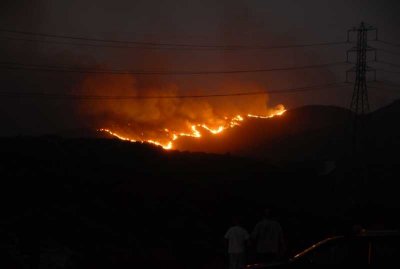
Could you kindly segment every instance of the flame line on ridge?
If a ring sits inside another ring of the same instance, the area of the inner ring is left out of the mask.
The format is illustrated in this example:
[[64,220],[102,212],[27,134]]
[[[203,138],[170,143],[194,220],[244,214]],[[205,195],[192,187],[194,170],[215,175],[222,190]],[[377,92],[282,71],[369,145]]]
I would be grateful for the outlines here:
[[[144,143],[148,143],[160,146],[166,150],[173,149],[173,141],[177,140],[181,137],[186,137],[201,138],[202,136],[201,132],[197,130],[197,127],[201,127],[212,135],[216,135],[222,132],[227,129],[236,127],[240,125],[240,122],[244,121],[244,117],[237,115],[229,120],[224,126],[220,126],[215,129],[209,127],[205,124],[196,124],[191,126],[192,133],[184,133],[172,132],[168,129],[164,129],[165,132],[172,135],[169,142],[165,144],[157,141],[153,139],[143,140],[137,140],[122,136],[117,133],[110,130],[111,129],[104,128],[98,129],[98,131],[107,133],[115,137],[124,141]],[[249,114],[245,116],[248,118],[256,118],[265,119],[272,118],[276,116],[282,116],[287,110],[283,108],[268,116],[260,116]]]

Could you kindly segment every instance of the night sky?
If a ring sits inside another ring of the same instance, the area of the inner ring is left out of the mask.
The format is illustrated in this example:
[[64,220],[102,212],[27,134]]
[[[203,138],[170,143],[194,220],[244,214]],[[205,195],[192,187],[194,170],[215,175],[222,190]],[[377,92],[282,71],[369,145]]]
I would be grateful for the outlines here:
[[[0,29],[103,39],[161,43],[204,45],[226,45],[273,46],[345,41],[348,29],[359,25],[362,20],[379,29],[379,39],[399,44],[400,2],[393,0],[356,1],[280,0],[178,1],[67,0],[0,1]],[[35,36],[0,31],[1,78],[1,92],[36,92],[68,94],[130,94],[129,84],[134,83],[141,93],[155,88],[157,93],[173,88],[180,94],[208,94],[235,91],[250,91],[257,89],[275,90],[326,84],[345,81],[345,73],[352,65],[342,65],[313,69],[279,72],[234,74],[151,76],[104,75],[99,81],[105,81],[110,87],[101,91],[88,92],[83,85],[92,74],[73,72],[52,72],[12,69],[8,63],[22,63],[26,65],[66,66],[78,68],[166,71],[185,71],[246,70],[310,65],[345,61],[347,51],[353,44],[300,48],[261,50],[197,50],[94,47],[74,45],[34,42],[29,40],[55,41],[75,43],[98,44],[94,42]],[[0,135],[18,135],[51,133],[71,129],[94,127],[101,115],[91,115],[88,111],[96,111],[100,101],[76,100],[0,96]],[[329,89],[304,93],[275,95],[269,97],[268,106],[283,104],[289,108],[312,104],[330,105],[349,107],[352,87],[338,89]],[[398,97],[393,92],[370,90],[371,106],[373,110],[386,105]],[[395,64],[400,63],[400,56],[378,52],[378,58]],[[371,46],[400,54],[400,48],[377,42],[370,42]],[[400,83],[396,73],[378,72],[378,78]],[[370,63],[373,67],[399,72],[399,67]]]

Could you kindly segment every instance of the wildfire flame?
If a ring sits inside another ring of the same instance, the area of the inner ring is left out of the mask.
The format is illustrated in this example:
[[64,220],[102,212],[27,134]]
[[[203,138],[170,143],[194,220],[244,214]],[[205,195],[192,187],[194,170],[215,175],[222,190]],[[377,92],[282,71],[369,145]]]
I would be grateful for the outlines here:
[[216,126],[211,127],[206,124],[194,124],[190,125],[189,132],[180,132],[168,129],[167,128],[163,130],[165,135],[162,139],[158,138],[148,139],[134,139],[117,133],[107,128],[98,129],[98,131],[107,133],[117,138],[125,141],[134,142],[147,143],[156,145],[161,147],[166,150],[170,150],[173,149],[173,142],[177,140],[181,137],[188,137],[199,138],[203,137],[202,132],[207,132],[213,135],[217,135],[228,129],[233,128],[240,125],[246,118],[252,118],[267,119],[283,115],[286,111],[285,106],[277,106],[279,107],[268,115],[258,115],[248,114],[244,116],[240,115],[235,115],[237,116],[231,118],[225,117],[226,122],[222,125]]
[[[287,110],[283,105],[270,106],[267,92],[261,95],[235,96],[196,99],[192,98],[178,98],[182,95],[211,92],[215,93],[224,92],[236,93],[247,92],[262,92],[266,90],[265,86],[254,82],[242,81],[234,79],[220,79],[213,81],[194,83],[188,81],[178,83],[155,79],[137,78],[130,75],[118,76],[106,76],[102,74],[91,74],[84,79],[76,90],[85,95],[99,95],[128,96],[132,98],[122,99],[105,99],[100,102],[80,102],[77,108],[82,120],[100,128],[98,131],[122,140],[133,142],[148,143],[160,146],[165,149],[186,149],[192,141],[194,145],[206,142],[213,136],[225,137],[229,135],[225,130],[234,128],[253,118],[266,119],[281,115]],[[186,85],[181,89],[180,83]]]

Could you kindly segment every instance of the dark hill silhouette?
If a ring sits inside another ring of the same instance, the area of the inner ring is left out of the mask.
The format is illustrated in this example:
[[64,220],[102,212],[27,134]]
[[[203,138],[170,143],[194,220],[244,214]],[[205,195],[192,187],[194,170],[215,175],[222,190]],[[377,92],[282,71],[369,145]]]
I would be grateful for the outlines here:
[[396,162],[398,158],[396,157],[400,148],[400,125],[398,124],[400,113],[400,101],[395,101],[393,103],[370,114],[368,118],[368,136],[367,138],[371,153],[370,158],[376,161]]
[[189,263],[193,268],[218,267],[224,266],[224,246],[221,241],[233,213],[244,215],[246,228],[251,230],[264,206],[271,205],[279,209],[283,226],[288,237],[290,250],[294,252],[308,244],[329,234],[332,229],[340,230],[363,217],[367,219],[373,216],[369,202],[386,218],[397,218],[397,214],[390,214],[400,208],[396,185],[400,173],[395,166],[374,166],[371,172],[373,192],[369,192],[361,207],[355,207],[351,202],[354,179],[351,173],[351,163],[345,160],[337,163],[338,167],[331,174],[319,176],[311,170],[313,164],[303,163],[292,166],[277,167],[262,161],[229,155],[167,151],[155,146],[121,141],[117,139],[64,139],[55,136],[0,138],[0,206],[0,237],[12,238],[1,246],[13,255],[13,262],[25,263],[24,257],[33,251],[39,251],[48,256],[58,252],[79,265],[72,268],[108,268],[115,265],[121,268],[143,267],[156,268],[163,266],[185,269]]
[[[54,136],[0,138],[1,213],[0,220],[0,236],[17,238],[18,243],[6,245],[7,249],[17,248],[12,258],[20,264],[28,262],[24,257],[35,251],[61,252],[61,255],[72,255],[79,268],[109,268],[116,265],[120,268],[130,268],[134,267],[157,268],[161,266],[184,268],[195,261],[194,268],[200,268],[225,251],[219,241],[221,230],[225,229],[225,223],[235,211],[246,212],[245,207],[255,207],[264,200],[267,193],[268,201],[277,198],[273,190],[281,187],[280,182],[275,180],[281,172],[273,166],[253,160],[231,156],[199,153],[167,152],[151,145],[125,142],[117,139],[64,139]],[[265,190],[259,186],[268,182],[271,189]]]
[[[214,153],[221,154],[229,154],[267,160],[271,162],[294,161],[329,160],[343,158],[351,153],[352,133],[352,113],[347,109],[338,107],[313,105],[289,110],[282,116],[269,119],[259,119],[249,118],[238,127],[226,130],[222,134],[214,135],[204,132],[201,140],[189,137],[182,137],[174,143],[174,147],[181,151]],[[395,123],[400,112],[400,100],[369,114],[368,116],[369,124],[368,130],[371,148],[371,158],[375,156],[375,152],[382,152],[388,149],[391,154],[394,148],[400,148],[400,128]],[[111,135],[97,131],[93,128],[83,128],[59,132],[57,136],[68,138],[90,137],[95,138],[106,138],[115,139]]]
[[103,132],[99,132],[95,127],[83,127],[81,128],[77,128],[61,130],[52,134],[50,134],[50,136],[54,136],[66,138],[72,139],[70,138],[109,138],[111,139],[116,138],[108,134]]
[[179,149],[185,149],[191,151],[200,151],[204,150],[210,152],[222,153],[229,152],[233,154],[260,158],[274,161],[279,160],[296,160],[329,159],[337,157],[342,151],[343,147],[340,143],[344,143],[345,135],[348,131],[351,114],[349,110],[336,107],[326,106],[307,106],[296,109],[287,111],[283,116],[269,119],[247,119],[241,126],[227,130],[223,134],[215,136],[210,136],[200,139],[184,138],[177,141],[176,146]]
[[[192,151],[204,151],[218,153],[224,153],[229,152],[235,155],[254,157],[274,162],[291,161],[332,160],[341,159],[352,154],[352,138],[353,114],[348,110],[343,108],[327,106],[307,106],[287,111],[283,116],[270,119],[248,119],[239,127],[227,130],[223,134],[215,136],[210,135],[201,139],[184,138],[176,142],[176,148]],[[395,152],[400,148],[400,127],[396,123],[400,114],[400,100],[373,112],[366,116],[367,127],[366,131],[368,150],[366,158],[378,160],[382,158],[394,161]]]

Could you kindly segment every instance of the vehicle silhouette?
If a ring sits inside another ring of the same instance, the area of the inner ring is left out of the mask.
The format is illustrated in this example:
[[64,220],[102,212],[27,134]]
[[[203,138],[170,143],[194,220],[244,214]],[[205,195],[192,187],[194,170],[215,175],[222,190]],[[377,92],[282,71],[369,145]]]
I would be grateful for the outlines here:
[[376,267],[383,266],[390,266],[392,268],[400,268],[400,232],[392,230],[379,230],[372,231],[362,230],[360,233],[347,236],[335,236],[324,239],[297,254],[285,261],[265,264],[252,264],[246,265],[245,269],[278,268],[312,268],[317,267],[322,268],[326,267],[333,268],[348,268],[349,266],[353,268],[368,268],[372,266]]

